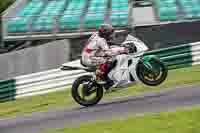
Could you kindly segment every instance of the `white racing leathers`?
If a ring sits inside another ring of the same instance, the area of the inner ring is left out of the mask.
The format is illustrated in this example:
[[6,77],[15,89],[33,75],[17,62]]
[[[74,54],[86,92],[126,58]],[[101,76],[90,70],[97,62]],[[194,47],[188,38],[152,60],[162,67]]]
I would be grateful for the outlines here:
[[[134,58],[134,57],[130,55],[122,54],[123,55],[118,55],[114,58],[117,60],[117,64],[116,67],[111,70],[108,75],[109,78],[114,81],[115,85],[120,86],[126,85],[130,83],[133,83],[133,81],[131,81],[130,74],[132,75],[135,81],[138,81],[136,74],[136,65],[138,62],[139,58]],[[147,46],[141,41],[138,39],[130,35],[129,34],[123,44],[126,43],[131,43],[135,45],[137,50],[137,53],[143,53],[148,50]],[[132,62],[130,66],[128,66],[128,64],[129,60],[133,60],[130,62]]]
[[87,66],[96,66],[100,64],[102,64],[106,62],[105,58],[101,56],[104,56],[107,51],[108,54],[109,50],[109,47],[105,39],[100,37],[99,36],[97,33],[94,33],[89,39],[82,53],[82,60],[83,64],[85,64]]
[[106,58],[102,56],[108,55],[112,56],[114,55],[121,54],[119,53],[124,52],[125,48],[119,48],[116,50],[111,50],[105,39],[100,37],[99,36],[97,33],[94,33],[89,39],[82,53],[82,63],[87,66],[89,67],[92,66],[96,66],[100,64],[103,64],[107,62],[107,58]]

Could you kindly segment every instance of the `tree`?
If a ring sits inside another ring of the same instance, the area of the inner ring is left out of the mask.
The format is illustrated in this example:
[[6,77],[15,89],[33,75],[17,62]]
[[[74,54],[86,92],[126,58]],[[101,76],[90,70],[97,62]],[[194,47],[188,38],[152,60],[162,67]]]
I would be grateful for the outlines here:
[[0,13],[1,13],[9,7],[9,5],[10,5],[15,1],[13,0],[0,0]]
[[15,0],[0,0],[0,15],[1,13],[0,18],[0,47],[2,47],[2,32],[1,34],[2,28],[1,30],[2,26],[2,17],[1,19],[2,15],[2,12],[6,10],[14,1]]

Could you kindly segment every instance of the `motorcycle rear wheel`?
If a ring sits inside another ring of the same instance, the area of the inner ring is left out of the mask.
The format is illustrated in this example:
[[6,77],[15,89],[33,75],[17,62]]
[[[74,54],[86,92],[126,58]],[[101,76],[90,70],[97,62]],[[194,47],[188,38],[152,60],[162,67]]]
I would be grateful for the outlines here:
[[136,68],[136,72],[139,79],[145,84],[151,86],[156,86],[162,83],[166,78],[168,74],[168,70],[164,64],[159,58],[155,58],[151,60],[150,63],[153,66],[151,67],[156,67],[156,69],[159,69],[158,74],[157,72],[156,77],[150,75],[152,74],[148,72],[147,71],[143,63],[142,62],[142,61],[139,62]]

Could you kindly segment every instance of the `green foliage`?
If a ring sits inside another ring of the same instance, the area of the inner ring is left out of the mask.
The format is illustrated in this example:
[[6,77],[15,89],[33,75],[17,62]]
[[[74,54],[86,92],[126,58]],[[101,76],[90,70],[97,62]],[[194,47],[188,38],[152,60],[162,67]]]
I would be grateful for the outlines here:
[[0,13],[1,13],[9,7],[14,1],[15,0],[0,0]]

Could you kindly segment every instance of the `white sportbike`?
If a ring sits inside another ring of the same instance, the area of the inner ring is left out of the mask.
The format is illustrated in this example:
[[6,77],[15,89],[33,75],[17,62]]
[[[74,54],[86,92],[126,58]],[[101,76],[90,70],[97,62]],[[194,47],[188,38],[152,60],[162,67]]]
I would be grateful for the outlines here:
[[[124,54],[113,57],[113,60],[111,69],[107,75],[109,79],[113,81],[115,85],[115,87],[122,87],[133,84],[141,82],[145,84],[146,85],[152,86],[156,86],[160,84],[166,79],[168,72],[167,68],[166,67],[162,61],[155,55],[144,55],[144,54],[148,49],[146,45],[140,40],[130,35],[128,35],[126,39],[121,45],[122,46],[114,46],[111,48],[116,49],[118,48],[116,47],[125,47],[129,50],[129,54]],[[92,106],[96,104],[102,99],[104,92],[104,90],[106,90],[110,89],[113,85],[113,84],[109,86],[107,82],[100,82],[96,81],[96,77],[95,70],[94,68],[79,67],[62,64],[61,70],[84,70],[91,73],[91,74],[81,76],[76,79],[72,85],[72,89],[71,91],[73,99],[79,104],[83,106]]]

